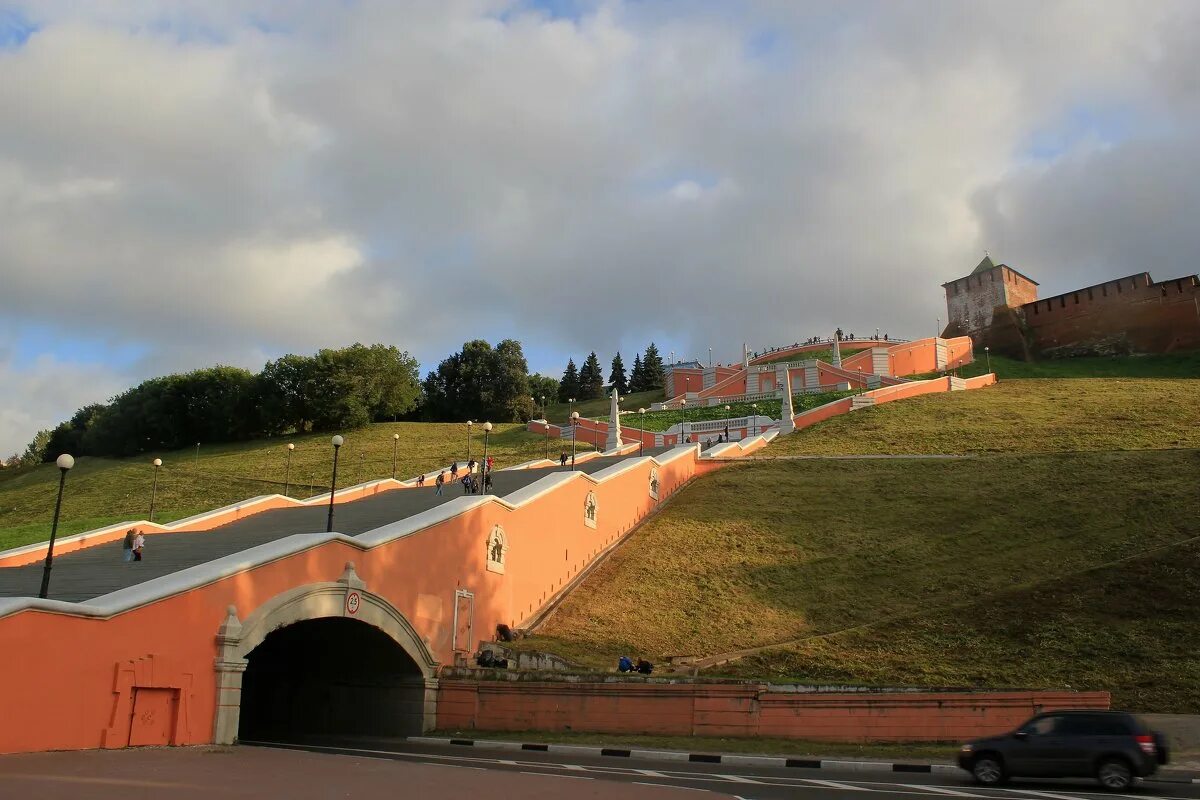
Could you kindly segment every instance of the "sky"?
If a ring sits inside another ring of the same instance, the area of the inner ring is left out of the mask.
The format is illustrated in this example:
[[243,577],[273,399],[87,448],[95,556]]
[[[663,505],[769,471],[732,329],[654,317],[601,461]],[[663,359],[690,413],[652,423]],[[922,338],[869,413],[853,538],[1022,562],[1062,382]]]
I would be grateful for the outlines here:
[[417,356],[425,373],[469,338],[522,340],[532,369],[559,376],[568,357],[632,355],[653,339],[662,353],[737,361],[743,340],[753,349],[843,330],[913,338],[933,334],[945,308],[940,284],[968,273],[986,252],[1039,281],[1043,296],[1148,269],[1157,280],[1194,274],[1200,212],[1200,3],[1160,1],[762,0],[432,0],[428,2],[330,2],[0,0],[0,456],[21,450],[36,432],[151,376],[222,363],[258,369],[270,358],[359,342],[393,344]]

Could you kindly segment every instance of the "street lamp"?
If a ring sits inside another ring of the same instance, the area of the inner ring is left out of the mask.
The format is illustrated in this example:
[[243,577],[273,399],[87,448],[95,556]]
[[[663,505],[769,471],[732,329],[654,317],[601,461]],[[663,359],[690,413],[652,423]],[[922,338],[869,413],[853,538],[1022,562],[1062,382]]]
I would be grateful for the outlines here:
[[340,435],[336,435],[332,437],[331,442],[334,449],[333,456],[332,476],[328,511],[327,526],[327,532],[333,532],[334,499],[334,495],[336,488],[336,482],[339,450],[344,443],[344,438]]
[[987,346],[985,346],[985,357],[987,361],[987,369],[988,373],[991,373],[990,360],[990,348]]
[[545,445],[544,452],[544,457],[549,460],[549,439],[550,425],[543,412],[544,436],[544,441]]
[[51,535],[48,546],[40,589],[38,597],[43,599],[47,597],[50,574],[52,568],[53,552],[56,536],[66,475],[69,470],[74,466],[74,458],[68,454],[61,454],[56,461],[56,465],[60,470],[60,479],[53,519]]
[[576,432],[579,416],[579,412],[572,412],[570,418],[572,429],[572,442],[571,465],[572,472],[575,470],[576,442]]
[[467,459],[469,464],[471,458],[471,430],[473,425],[473,421],[468,419],[466,422],[467,435]]
[[570,413],[574,414],[573,405],[577,400],[574,398],[569,398],[568,400]]
[[392,475],[392,479],[395,481],[397,465],[397,455],[399,435],[398,433],[393,435],[393,452]]
[[708,365],[711,369],[712,365],[712,349],[710,346],[708,349]]
[[756,435],[757,431],[757,403],[752,403],[751,406],[752,410],[753,428],[752,436]]
[[481,488],[483,493],[487,494],[487,478],[489,473],[487,467],[487,461],[488,457],[487,453],[490,433],[493,427],[491,422],[485,422],[482,427],[484,431],[485,437],[483,458],[483,462],[481,472],[484,476],[481,480]]
[[543,420],[547,420],[546,413],[546,400],[545,395],[541,395],[540,398],[542,408],[542,412],[541,416]]
[[154,516],[156,493],[158,471],[163,462],[160,458],[155,458],[152,463],[154,467],[154,474],[152,486],[152,492],[149,515],[149,521],[153,523]]
[[639,451],[639,458],[643,455],[644,436],[645,432],[644,421],[644,416],[646,412],[646,408],[642,407],[637,410],[640,417]]
[[284,494],[286,497],[289,493],[290,483],[290,465],[292,454],[295,448],[294,442],[287,445],[287,455],[285,477],[285,490]]
[[686,406],[687,400],[685,395],[680,401],[681,421],[680,443],[684,443],[686,439],[687,426],[686,421]]

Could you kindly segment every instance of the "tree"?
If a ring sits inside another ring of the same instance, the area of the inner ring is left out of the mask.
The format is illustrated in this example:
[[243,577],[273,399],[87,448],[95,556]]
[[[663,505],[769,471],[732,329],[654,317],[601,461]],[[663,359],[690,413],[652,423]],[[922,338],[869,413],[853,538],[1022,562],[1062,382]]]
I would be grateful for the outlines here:
[[630,375],[629,386],[631,392],[640,392],[645,391],[644,380],[644,371],[640,352],[635,357]]
[[558,396],[559,402],[566,402],[572,398],[577,398],[579,390],[579,377],[576,366],[573,359],[569,359],[568,364],[559,385],[559,389]]
[[19,466],[31,466],[56,459],[59,454],[57,453],[51,458],[47,456],[47,446],[51,438],[52,431],[48,430],[41,430],[36,433],[34,438],[27,446],[23,454],[16,459]]
[[91,404],[78,410],[69,421],[59,424],[50,435],[46,448],[45,458],[47,462],[54,461],[60,454],[69,453],[73,455],[88,455],[82,444],[85,436],[99,414],[104,410],[105,406],[98,404]]
[[612,361],[609,382],[619,393],[622,397],[628,393],[629,387],[621,355],[618,350]]
[[530,392],[532,397],[538,405],[540,411],[545,404],[556,402],[559,392],[559,380],[536,373],[529,376]]
[[585,400],[595,399],[602,397],[603,383],[603,376],[596,353],[592,351],[585,361],[579,372],[579,392],[576,399]]
[[643,377],[643,391],[661,388],[665,385],[665,372],[663,362],[653,341],[647,347],[642,361]]
[[487,341],[475,340],[465,343],[461,351],[443,360],[435,371],[430,373],[423,384],[424,400],[423,416],[427,419],[447,421],[483,420],[502,421],[520,421],[530,418],[534,412],[534,402],[531,396],[526,360],[519,342],[509,339],[501,342],[493,349]]

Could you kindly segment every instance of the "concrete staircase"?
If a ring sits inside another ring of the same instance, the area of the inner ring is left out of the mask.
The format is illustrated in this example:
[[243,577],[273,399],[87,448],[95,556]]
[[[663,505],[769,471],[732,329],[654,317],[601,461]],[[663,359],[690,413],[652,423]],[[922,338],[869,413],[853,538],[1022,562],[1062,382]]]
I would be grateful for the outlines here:
[[951,391],[967,390],[968,388],[966,380],[962,378],[954,376],[949,376],[949,387]]
[[860,394],[852,397],[851,406],[850,410],[853,411],[871,407],[875,404],[875,398],[866,395]]

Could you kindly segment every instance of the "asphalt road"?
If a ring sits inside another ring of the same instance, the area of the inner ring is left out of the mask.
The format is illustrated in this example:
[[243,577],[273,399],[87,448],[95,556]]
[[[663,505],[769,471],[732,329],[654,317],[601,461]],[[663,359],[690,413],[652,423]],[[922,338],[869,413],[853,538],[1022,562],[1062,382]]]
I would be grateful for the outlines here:
[[[326,530],[328,509],[327,505],[266,511],[205,531],[148,535],[143,562],[122,563],[121,542],[113,542],[54,557],[49,598],[77,603],[294,534],[322,533]],[[334,531],[355,536],[427,510],[464,495],[460,484],[448,482],[439,496],[434,486],[387,491],[367,498],[334,505]],[[0,569],[0,597],[34,597],[39,591],[43,566],[39,563]],[[501,497],[520,489],[553,472],[570,471],[570,467],[546,469],[495,471],[493,493]],[[592,474],[629,457],[602,457],[579,463],[576,470]]]
[[983,800],[1100,800],[1113,797],[1158,798],[1162,800],[1193,800],[1200,797],[1200,785],[1145,781],[1123,796],[1104,791],[1089,781],[1014,781],[1003,788],[977,788],[966,773],[957,774],[767,767],[632,759],[619,757],[574,756],[530,751],[501,751],[378,740],[347,745],[268,745],[350,756],[483,769],[498,773],[517,773],[646,786],[707,791],[749,800],[765,800],[777,798],[850,798],[866,792],[877,798],[975,798]]

